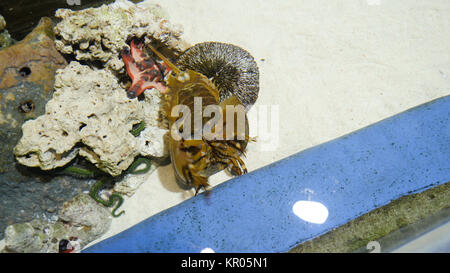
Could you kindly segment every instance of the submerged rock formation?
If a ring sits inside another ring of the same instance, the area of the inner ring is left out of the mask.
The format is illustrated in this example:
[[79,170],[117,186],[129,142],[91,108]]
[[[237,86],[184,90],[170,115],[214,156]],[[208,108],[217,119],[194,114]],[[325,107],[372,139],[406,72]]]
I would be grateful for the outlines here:
[[82,248],[90,242],[98,238],[108,230],[111,223],[110,212],[106,208],[99,204],[86,194],[81,194],[64,203],[59,212],[59,219],[53,223],[37,219],[30,222],[19,223],[8,226],[5,232],[5,247],[3,252],[36,253],[57,253],[60,240],[72,238],[76,238]]
[[57,9],[55,16],[61,20],[54,28],[56,35],[56,46],[61,53],[68,54],[73,54],[78,61],[96,61],[106,68],[115,71],[121,70],[124,66],[123,62],[119,59],[119,54],[123,47],[127,46],[126,41],[133,37],[144,38],[146,43],[153,42],[159,43],[176,55],[182,52],[188,48],[188,44],[181,39],[182,31],[181,26],[172,24],[167,20],[164,12],[160,6],[145,1],[137,4],[124,0],[119,0],[109,5],[103,5],[97,8],[90,8],[78,11],[73,11],[69,9]]
[[56,49],[53,40],[52,21],[48,18],[42,18],[37,26],[22,40],[6,48],[0,50],[0,138],[2,142],[0,146],[0,179],[1,183],[0,192],[1,199],[0,204],[0,239],[3,238],[3,232],[6,226],[15,222],[22,222],[29,221],[37,216],[51,218],[62,203],[79,192],[88,189],[88,181],[82,181],[69,177],[56,177],[50,180],[48,176],[36,173],[16,163],[13,149],[22,135],[21,125],[27,120],[35,118],[45,113],[45,105],[51,99],[56,69],[65,67],[68,63]]
[[[61,9],[55,13],[60,20],[53,29],[56,35],[48,27],[51,23],[49,19],[44,19],[46,26],[45,32],[51,37],[48,45],[58,56],[54,56],[43,50],[32,54],[42,57],[49,65],[38,69],[38,63],[29,63],[28,69],[6,67],[0,80],[0,92],[4,87],[9,92],[0,94],[0,100],[6,108],[0,109],[0,125],[15,126],[17,133],[12,137],[9,130],[2,130],[5,138],[15,140],[5,151],[11,161],[5,167],[19,169],[28,174],[26,178],[18,175],[24,181],[34,180],[35,173],[46,175],[50,182],[43,185],[28,183],[14,190],[3,188],[6,199],[3,204],[14,207],[20,204],[20,211],[30,212],[34,218],[41,218],[42,211],[48,210],[47,202],[54,199],[53,186],[63,178],[64,191],[57,191],[57,202],[52,203],[52,215],[59,210],[61,203],[75,195],[66,191],[72,180],[81,183],[69,186],[81,193],[90,182],[83,182],[71,177],[53,176],[47,172],[41,172],[36,168],[27,168],[21,165],[49,170],[65,166],[79,155],[110,175],[117,176],[124,172],[138,155],[165,158],[169,154],[165,148],[165,136],[167,132],[167,122],[162,112],[161,94],[150,89],[137,99],[129,99],[126,94],[126,73],[119,53],[134,38],[140,38],[144,44],[152,43],[168,57],[176,57],[190,46],[181,38],[181,27],[172,25],[160,7],[147,1],[135,4],[125,0],[118,0],[113,4],[76,11]],[[38,99],[24,100],[21,92],[34,79],[44,87],[46,99],[44,103],[38,103]],[[130,196],[145,179],[128,174],[114,189]],[[42,218],[17,227],[28,231],[30,224],[35,231],[48,222]],[[34,192],[38,201],[24,202],[20,194],[28,190]],[[2,224],[30,221],[30,216],[11,219]],[[145,122],[145,129],[135,136],[132,129]],[[15,122],[11,119],[13,111],[20,112],[22,119]],[[51,78],[38,77],[38,71],[51,72]],[[13,211],[0,210],[0,218],[7,214],[18,214]],[[55,48],[72,61],[69,66]],[[53,228],[60,229],[66,222],[57,222]],[[11,60],[20,60],[24,53],[14,55]],[[14,251],[22,251],[12,243],[8,247]],[[47,236],[45,232],[37,234],[33,232],[30,236]],[[36,243],[42,248],[47,248],[41,240]],[[52,198],[46,198],[50,185]],[[55,74],[54,62],[61,69]],[[11,50],[15,45],[0,52]],[[152,165],[151,172],[158,166]],[[0,177],[3,170],[0,163]],[[17,106],[14,101],[21,101]]]
[[[17,160],[24,165],[48,170],[63,166],[75,158],[78,154],[86,158],[100,169],[114,176],[119,175],[131,165],[137,155],[161,157],[167,154],[164,148],[164,136],[167,131],[166,125],[160,118],[160,111],[162,111],[161,94],[157,92],[145,92],[145,100],[131,99],[127,97],[125,89],[121,87],[113,74],[105,70],[94,70],[85,65],[72,61],[66,68],[57,71],[53,98],[47,103],[45,114],[34,120],[27,121],[22,127],[23,135],[14,150]],[[144,120],[146,128],[136,137],[130,133],[134,126],[139,124]]]

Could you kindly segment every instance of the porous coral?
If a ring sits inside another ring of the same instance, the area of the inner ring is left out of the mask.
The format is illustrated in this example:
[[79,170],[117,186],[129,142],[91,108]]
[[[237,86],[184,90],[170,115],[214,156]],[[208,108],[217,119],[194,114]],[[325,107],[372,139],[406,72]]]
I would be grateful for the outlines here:
[[[118,175],[128,168],[137,155],[162,157],[167,154],[164,148],[164,136],[167,131],[167,124],[159,118],[162,105],[160,92],[146,92],[143,100],[129,99],[115,76],[106,70],[96,70],[72,61],[66,68],[57,71],[54,97],[46,104],[46,113],[34,120],[29,120],[22,126],[23,136],[14,149],[17,161],[24,165],[48,170],[65,165],[79,154],[86,158],[100,169],[114,176]],[[136,137],[131,132],[133,126],[141,123],[143,120],[147,127]]]
[[77,60],[100,62],[105,68],[115,71],[120,71],[123,67],[123,63],[119,58],[119,53],[126,45],[127,40],[133,37],[143,38],[145,43],[158,42],[168,49],[176,55],[188,48],[188,44],[181,39],[182,31],[181,26],[172,24],[165,18],[166,16],[160,6],[146,1],[137,4],[124,0],[118,0],[114,3],[109,5],[103,5],[97,8],[90,8],[78,11],[73,11],[69,9],[57,9],[55,16],[61,20],[54,28],[56,35],[56,46],[59,51],[65,54],[74,54]]
[[[132,38],[140,38],[145,43],[156,42],[175,55],[185,50],[189,45],[180,38],[182,32],[180,26],[174,26],[168,22],[163,11],[159,6],[146,1],[136,4],[123,0],[118,0],[113,4],[76,11],[65,9],[58,9],[55,16],[61,19],[54,29],[56,36],[55,45],[60,52],[74,55],[76,59],[85,61],[86,66],[74,61],[64,69],[58,71],[54,87],[55,91],[53,97],[46,106],[46,114],[26,123],[22,126],[23,136],[14,149],[17,161],[24,165],[49,170],[66,165],[78,155],[85,157],[100,169],[114,176],[118,175],[128,168],[137,155],[160,157],[167,155],[164,145],[164,137],[168,128],[161,120],[160,114],[161,96],[159,92],[146,92],[143,100],[127,98],[125,89],[118,81],[125,73],[119,53]],[[147,127],[135,137],[129,131],[143,120]],[[98,69],[99,62],[105,69]]]

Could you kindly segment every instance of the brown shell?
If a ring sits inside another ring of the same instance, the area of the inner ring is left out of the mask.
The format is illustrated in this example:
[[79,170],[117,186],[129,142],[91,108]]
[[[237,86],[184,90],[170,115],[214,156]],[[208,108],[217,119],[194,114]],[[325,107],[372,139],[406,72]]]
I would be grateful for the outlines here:
[[[186,105],[193,114],[195,97],[201,97],[203,109],[209,105],[219,105],[224,127],[227,122],[227,116],[228,106],[240,107],[252,105],[256,101],[259,88],[258,81],[259,76],[256,64],[251,56],[245,51],[235,46],[221,43],[203,43],[197,45],[185,52],[180,60],[183,64],[187,65],[191,59],[199,71],[183,66],[178,67],[174,65],[160,53],[150,46],[151,50],[157,55],[172,69],[172,73],[168,76],[166,98],[167,108],[166,108],[171,134],[175,133],[183,127],[184,131],[186,119],[181,123],[181,127],[177,128],[173,126],[178,121],[178,117],[173,117],[171,113],[173,108],[178,105]],[[215,138],[208,140],[203,135],[201,139],[194,139],[174,138],[172,134],[169,139],[169,145],[170,155],[177,179],[180,184],[189,187],[194,186],[197,194],[199,189],[208,187],[208,177],[214,172],[229,168],[237,176],[247,172],[245,164],[241,158],[250,139],[248,135],[248,121],[245,111],[241,110],[245,117],[245,126],[243,132],[239,132],[237,121],[239,114],[232,115],[234,125],[233,136],[226,136],[226,130],[214,131]],[[250,60],[248,65],[243,64],[245,59]],[[235,54],[234,59],[228,56]],[[194,131],[191,126],[191,132],[194,136]],[[203,60],[203,64],[195,62]],[[192,117],[189,122],[193,123]]]

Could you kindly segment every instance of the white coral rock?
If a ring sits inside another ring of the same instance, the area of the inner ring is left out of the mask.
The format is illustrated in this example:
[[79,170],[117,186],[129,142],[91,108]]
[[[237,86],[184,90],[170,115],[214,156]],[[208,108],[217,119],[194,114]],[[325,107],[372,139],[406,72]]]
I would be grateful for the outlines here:
[[[22,127],[23,135],[14,150],[18,162],[26,166],[37,167],[47,170],[63,166],[72,160],[78,154],[86,158],[102,170],[114,176],[119,175],[131,165],[137,155],[161,157],[167,155],[164,143],[164,136],[167,132],[166,123],[161,119],[162,107],[160,91],[152,90],[145,91],[145,100],[132,99],[128,98],[124,89],[119,84],[117,79],[112,73],[105,70],[94,70],[77,62],[72,62],[65,68],[57,71],[54,97],[46,104],[46,113],[36,119],[25,122]],[[142,121],[146,122],[146,129],[137,137],[133,136],[130,132],[134,126]]]
[[97,8],[90,8],[78,11],[73,11],[69,9],[57,9],[55,16],[61,20],[54,28],[56,36],[55,44],[57,49],[64,54],[74,54],[77,60],[92,61],[99,61],[106,68],[117,72],[123,68],[123,63],[119,58],[119,54],[122,49],[127,46],[126,41],[133,37],[145,38],[145,43],[157,41],[162,44],[176,55],[187,49],[189,45],[185,41],[181,39],[182,31],[181,26],[172,24],[165,18],[166,14],[159,5],[153,4],[147,1],[137,4],[124,0],[119,0],[109,5],[103,5]]

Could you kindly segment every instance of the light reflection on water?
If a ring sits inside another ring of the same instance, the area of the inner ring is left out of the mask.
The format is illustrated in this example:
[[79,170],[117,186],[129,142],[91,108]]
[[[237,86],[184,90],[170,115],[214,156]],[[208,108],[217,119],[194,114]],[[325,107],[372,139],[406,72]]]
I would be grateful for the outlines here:
[[307,222],[318,224],[323,224],[327,219],[329,214],[326,206],[319,202],[313,201],[300,200],[296,202],[293,206],[293,210],[294,214],[298,216],[301,219]]
[[209,248],[205,248],[200,251],[202,253],[215,253],[215,251],[213,249]]

